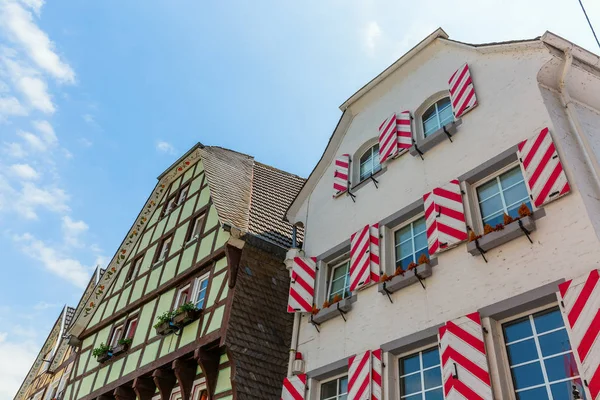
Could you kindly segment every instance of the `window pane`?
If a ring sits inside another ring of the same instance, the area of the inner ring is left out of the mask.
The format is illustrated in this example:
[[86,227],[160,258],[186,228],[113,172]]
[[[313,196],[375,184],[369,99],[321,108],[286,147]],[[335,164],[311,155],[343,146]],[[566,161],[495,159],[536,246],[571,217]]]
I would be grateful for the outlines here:
[[321,384],[321,399],[325,399],[336,396],[337,394],[337,380],[332,381]]
[[433,116],[428,120],[424,121],[423,126],[424,124],[424,136],[426,137],[437,130],[439,127],[437,119],[437,116]]
[[338,280],[344,276],[345,276],[345,272],[346,273],[344,265],[341,265],[337,267],[334,267],[333,273],[332,280]]
[[413,246],[412,241],[407,241],[399,246],[400,256],[402,258],[406,257],[406,256],[414,254],[413,253]]
[[533,363],[513,368],[512,371],[515,385],[515,389],[521,389],[533,386],[544,383],[541,367],[539,362],[535,362]]
[[445,125],[453,121],[454,117],[451,105],[448,103],[446,106],[442,107],[438,106],[441,125]]
[[499,194],[499,188],[496,179],[492,179],[492,180],[478,187],[477,186],[477,190],[478,198],[480,202],[485,200],[495,195]]
[[425,232],[415,236],[414,240],[415,242],[415,250],[419,250],[427,247],[427,237]]
[[500,176],[501,185],[503,189],[505,189],[513,185],[518,182],[523,180],[523,175],[522,175],[520,167],[516,167],[504,173]]
[[508,211],[507,214],[514,218],[515,218],[519,217],[518,210],[524,202],[531,211],[532,209],[531,204],[528,198],[526,201],[519,203],[513,205],[508,207]]
[[577,369],[572,353],[567,353],[569,354],[562,355],[544,360],[545,365],[548,378],[550,382],[563,379],[571,376],[575,376],[579,375]]
[[332,282],[331,287],[331,295],[338,294],[342,295],[340,294],[342,293],[344,288],[345,280],[344,278],[340,278],[342,279],[335,280]]
[[509,345],[507,347],[508,354],[510,365],[514,365],[529,361],[531,361],[539,358],[535,344],[534,339],[530,339],[524,341]]
[[562,317],[558,309],[553,309],[552,311],[541,313],[534,315],[534,321],[536,329],[538,334],[544,332],[564,326]]
[[546,387],[540,387],[538,388],[524,391],[520,392],[517,393],[517,399],[520,400],[548,400],[548,396],[547,394]]
[[440,361],[439,350],[435,348],[430,350],[422,352],[422,358],[423,368],[428,368],[436,365],[440,365]]
[[437,387],[442,385],[441,370],[440,368],[432,368],[423,372],[424,382],[424,388],[429,389]]
[[404,375],[415,372],[420,370],[420,365],[419,356],[418,354],[411,357],[403,358],[401,361],[401,375]]
[[441,388],[426,392],[425,397],[426,400],[443,400],[443,392],[442,388]]
[[426,222],[424,217],[413,222],[413,228],[415,235],[426,231]]
[[421,391],[421,377],[419,373],[414,373],[416,374],[411,375],[401,378],[401,393],[404,395],[416,393]]
[[422,400],[422,395],[420,394],[417,394],[409,396],[405,397],[402,397],[403,400]]
[[483,219],[486,219],[486,217],[489,217],[496,213],[500,213],[502,216],[503,207],[502,200],[499,194],[494,196],[480,203],[480,207]]
[[517,204],[520,206],[522,203],[528,201],[529,197],[527,190],[524,183],[520,183],[504,191],[505,202],[507,206],[511,206]]
[[407,225],[396,232],[396,239],[395,243],[397,244],[408,241],[411,239],[412,235],[411,226]]
[[348,381],[347,377],[342,377],[344,378],[340,378],[340,394],[345,393],[347,393],[348,389]]
[[571,346],[569,340],[568,335],[565,329],[563,329],[558,331],[542,335],[538,339],[540,344],[541,350],[543,356],[549,356],[555,354],[564,352],[570,350]]
[[580,394],[582,399],[586,399],[582,384],[580,380],[581,379],[577,379],[573,381],[567,381],[551,385],[551,389],[552,395],[554,400],[572,400],[573,398],[572,391],[573,393],[573,385],[575,385],[578,390]]
[[504,331],[507,343],[533,336],[530,322],[528,318],[504,326]]
[[426,254],[424,255],[429,256],[428,249],[426,248],[421,250],[420,250],[416,253],[415,254],[415,262],[419,262],[418,261],[422,254]]

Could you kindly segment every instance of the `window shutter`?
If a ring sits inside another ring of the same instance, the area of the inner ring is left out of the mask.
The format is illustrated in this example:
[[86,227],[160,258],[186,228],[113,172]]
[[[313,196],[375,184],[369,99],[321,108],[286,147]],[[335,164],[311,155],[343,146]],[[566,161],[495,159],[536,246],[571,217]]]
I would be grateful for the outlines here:
[[338,196],[342,194],[348,190],[349,184],[349,178],[350,154],[344,154],[335,160],[334,173],[334,178],[333,187],[334,197]]
[[371,281],[375,282],[379,282],[380,276],[380,240],[379,223],[370,226],[369,233],[370,231],[370,269]]
[[439,340],[442,369],[442,375],[444,390],[444,399],[449,400],[478,399],[493,400],[490,376],[481,323],[480,315],[476,312],[448,322],[439,329]]
[[307,374],[301,374],[296,376],[295,376],[284,379],[281,400],[304,400],[305,398],[306,392]]
[[600,270],[594,269],[590,273],[563,283],[559,285],[559,294],[561,301],[562,311],[565,316],[566,326],[574,352],[578,358],[582,367],[581,376],[589,390],[593,400],[600,400]]
[[429,254],[432,255],[450,248],[459,243],[467,239],[467,232],[461,190],[458,180],[453,180],[449,184],[436,188],[431,192],[427,193],[423,196],[428,240]]
[[288,308],[288,313],[303,312],[312,312],[312,308],[314,301],[314,291],[316,272],[316,257],[296,257],[293,259],[292,274],[289,293]]
[[449,90],[454,114],[457,119],[478,105],[473,83],[467,62],[465,64],[458,69],[452,76],[449,81]]
[[398,114],[394,113],[384,121],[379,128],[379,155],[380,163],[397,156],[401,150],[410,148],[412,144],[412,136],[410,111],[405,111]]
[[367,351],[350,357],[348,367],[349,367],[348,380],[348,400],[371,400],[371,380],[372,368],[371,351]]
[[383,366],[382,359],[382,352],[381,348],[376,350],[372,351],[372,400],[383,400],[382,383]]
[[533,204],[538,208],[570,192],[570,187],[548,128],[544,128],[540,133],[529,139],[522,141],[518,146],[518,157],[526,176],[525,180],[529,188]]
[[370,226],[367,225],[351,236],[350,263],[350,290],[351,292],[359,289],[370,283],[371,277],[370,240],[371,242]]

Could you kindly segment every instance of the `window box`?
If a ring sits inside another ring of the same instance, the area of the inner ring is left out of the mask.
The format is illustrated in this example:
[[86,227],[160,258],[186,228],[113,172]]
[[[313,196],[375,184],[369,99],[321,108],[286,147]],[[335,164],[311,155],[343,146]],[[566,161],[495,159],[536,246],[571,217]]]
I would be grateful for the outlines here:
[[333,318],[340,316],[340,311],[345,313],[351,310],[353,304],[357,299],[357,295],[353,295],[350,297],[345,298],[338,302],[333,304],[326,308],[320,310],[317,314],[312,317],[312,323],[320,324]]
[[113,354],[113,352],[109,350],[109,351],[106,352],[97,356],[97,359],[98,363],[103,363],[107,361],[112,358]]
[[156,333],[161,336],[165,336],[170,334],[174,332],[176,330],[176,326],[173,325],[171,321],[166,321],[154,326],[155,327]]
[[[485,252],[502,245],[517,238],[525,235],[523,228],[529,232],[532,232],[536,230],[535,220],[543,215],[537,210],[535,213],[529,216],[522,218],[504,226],[504,229],[490,233],[481,237],[476,241],[472,241],[467,244],[467,251],[474,256],[482,254],[477,247],[477,241],[480,248]],[[523,224],[521,228],[519,221]]]
[[112,355],[115,356],[119,355],[126,352],[129,348],[130,344],[128,343],[122,343],[124,344],[119,344],[112,349]]
[[173,324],[180,328],[185,326],[199,318],[201,310],[195,309],[197,310],[189,310],[183,311],[179,313],[173,317]]
[[409,153],[413,156],[417,157],[420,156],[419,151],[424,154],[440,143],[449,139],[447,133],[451,136],[455,135],[457,131],[457,127],[461,125],[463,120],[458,119],[454,121],[447,124],[442,128],[428,135],[426,138],[418,139],[416,143],[409,149]]
[[403,275],[399,275],[395,276],[390,280],[386,282],[380,283],[378,286],[378,292],[387,295],[386,291],[392,293],[397,291],[403,288],[418,282],[419,280],[418,276],[422,279],[432,276],[432,265],[428,263],[419,265],[411,271],[406,271]]

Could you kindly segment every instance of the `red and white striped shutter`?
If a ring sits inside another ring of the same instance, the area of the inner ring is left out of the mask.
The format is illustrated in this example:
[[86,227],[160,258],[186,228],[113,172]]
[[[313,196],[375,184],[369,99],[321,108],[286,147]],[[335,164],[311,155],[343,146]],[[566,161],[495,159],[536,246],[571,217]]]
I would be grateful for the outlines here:
[[371,400],[371,380],[372,368],[371,351],[366,351],[366,352],[349,357],[348,390],[348,400]]
[[466,62],[465,64],[458,69],[451,77],[449,81],[449,89],[451,101],[455,117],[458,118],[477,106],[477,100],[473,84],[468,65]]
[[443,251],[467,239],[467,233],[464,209],[459,181],[454,180],[442,187],[436,188],[431,192],[427,193],[423,196],[427,231],[428,245],[430,255]]
[[305,400],[306,391],[307,375],[305,374],[298,375],[284,379],[281,400]]
[[370,226],[370,253],[369,257],[370,261],[370,271],[371,281],[375,282],[379,282],[380,276],[380,241],[379,224],[377,223]]
[[359,289],[370,283],[371,277],[370,240],[370,226],[368,225],[351,235],[350,264],[350,291],[354,291]]
[[347,191],[349,184],[349,178],[350,154],[343,154],[335,160],[334,170],[334,174],[333,191],[335,197]]
[[410,111],[405,111],[397,115],[397,133],[398,147],[400,151],[405,149],[409,149],[412,145],[412,126],[411,122],[412,120],[411,116]]
[[379,128],[379,156],[380,164],[391,158],[395,157],[398,153],[398,133],[397,116],[394,112],[390,117],[386,118],[381,124]]
[[530,191],[532,200],[535,207],[540,207],[570,192],[570,187],[548,128],[544,128],[540,133],[529,139],[522,141],[518,146],[518,156],[526,176],[525,179]]
[[372,400],[383,400],[382,383],[383,366],[382,359],[382,352],[381,348],[376,350],[372,351]]
[[442,367],[442,375],[444,390],[444,399],[449,400],[480,399],[493,400],[489,370],[483,335],[483,331],[479,314],[476,312],[449,322],[439,329],[440,354]]
[[316,272],[316,257],[295,257],[293,260],[292,272],[289,295],[288,306],[288,313],[303,312],[311,312],[314,301],[314,291]]
[[590,273],[563,283],[559,285],[559,295],[562,301],[563,311],[572,347],[582,366],[581,377],[587,384],[592,400],[600,400],[600,270],[594,269]]

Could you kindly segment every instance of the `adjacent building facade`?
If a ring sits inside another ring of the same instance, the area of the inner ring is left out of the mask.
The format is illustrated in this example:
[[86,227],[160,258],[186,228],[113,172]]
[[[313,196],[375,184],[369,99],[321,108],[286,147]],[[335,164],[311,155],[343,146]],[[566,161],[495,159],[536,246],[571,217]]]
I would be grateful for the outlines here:
[[[58,391],[42,385],[20,392],[16,399],[59,400],[99,399],[182,400],[275,398],[280,394],[281,380],[285,377],[293,317],[284,313],[289,285],[289,275],[283,262],[286,251],[296,239],[302,240],[302,232],[283,220],[284,213],[303,183],[303,179],[255,161],[252,157],[219,147],[208,147],[198,144],[159,177],[159,181],[103,275],[95,282],[59,335],[68,350],[61,358],[65,370]],[[275,188],[279,196],[271,196]]]
[[337,400],[346,399],[432,400],[437,399],[600,399],[600,287],[598,270],[600,257],[600,58],[552,33],[531,40],[475,45],[452,41],[440,28],[357,92],[341,106],[343,114],[322,157],[287,212],[287,220],[305,229],[304,247],[289,250],[286,261],[292,277],[287,311],[295,315],[288,375],[283,384],[283,399]]

